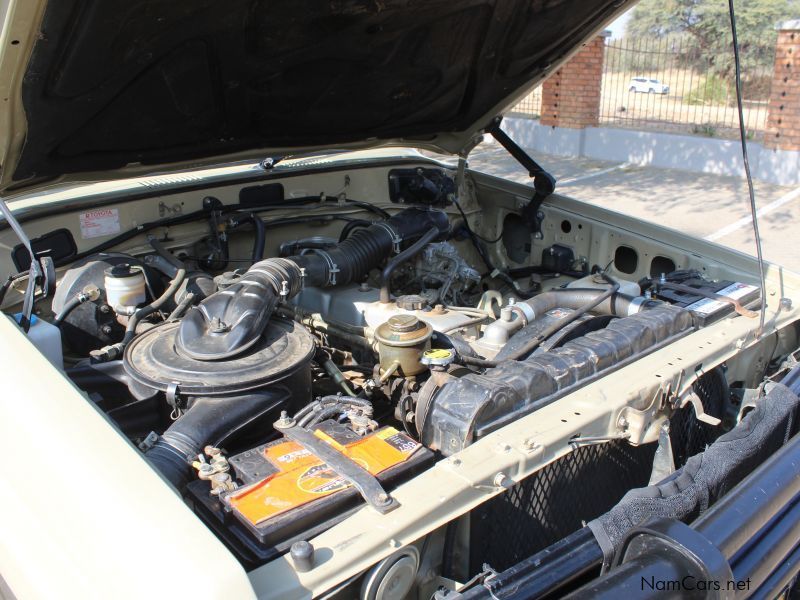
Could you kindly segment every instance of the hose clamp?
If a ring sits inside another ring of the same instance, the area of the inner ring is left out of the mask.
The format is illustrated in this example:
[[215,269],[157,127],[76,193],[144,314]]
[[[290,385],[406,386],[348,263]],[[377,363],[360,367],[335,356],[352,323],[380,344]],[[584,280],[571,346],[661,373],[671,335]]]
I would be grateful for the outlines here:
[[332,286],[336,286],[336,274],[340,272],[338,266],[328,252],[320,249],[312,249],[313,254],[320,256],[325,260],[328,268],[328,285]]
[[520,302],[514,304],[510,306],[511,312],[517,313],[523,320],[523,325],[527,325],[529,323],[534,321],[536,317],[535,312],[532,307],[528,304],[524,302]]
[[379,222],[374,224],[382,228],[387,231],[391,238],[393,253],[398,255],[401,251],[401,246],[403,239],[388,223],[384,222]]
[[170,417],[175,420],[180,417],[183,412],[185,402],[184,401],[180,394],[179,385],[177,382],[170,382],[167,387],[165,394],[167,403],[173,408]]
[[649,299],[643,296],[638,296],[632,300],[628,308],[627,315],[628,316],[634,315],[641,311],[644,303]]

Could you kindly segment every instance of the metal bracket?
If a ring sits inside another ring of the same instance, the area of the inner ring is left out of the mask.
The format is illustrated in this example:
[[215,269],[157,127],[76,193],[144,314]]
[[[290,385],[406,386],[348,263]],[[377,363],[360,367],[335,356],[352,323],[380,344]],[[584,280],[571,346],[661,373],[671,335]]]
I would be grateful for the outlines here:
[[605,444],[605,443],[616,440],[627,440],[630,438],[630,434],[624,432],[603,436],[578,436],[569,439],[568,443],[574,450],[580,446]]
[[670,437],[670,421],[665,418],[660,428],[659,433],[658,445],[654,456],[649,485],[654,485],[660,482],[675,471],[675,466]]
[[716,426],[720,425],[721,421],[720,419],[706,413],[705,413],[702,401],[694,391],[689,391],[681,398],[678,408],[682,409],[690,403],[693,406],[697,420],[712,426]]
[[385,514],[397,508],[401,505],[385,491],[378,479],[349,458],[318,437],[311,431],[303,427],[298,426],[294,420],[282,418],[273,425],[287,438],[297,443],[318,458],[322,460],[335,472],[346,479],[356,488],[367,503],[380,513]]

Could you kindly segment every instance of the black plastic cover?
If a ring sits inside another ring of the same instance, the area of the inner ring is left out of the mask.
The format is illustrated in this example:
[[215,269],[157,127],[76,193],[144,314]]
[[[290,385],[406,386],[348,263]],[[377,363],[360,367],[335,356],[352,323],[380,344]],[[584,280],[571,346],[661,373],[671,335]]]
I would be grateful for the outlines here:
[[262,206],[266,206],[274,204],[279,204],[284,201],[284,186],[280,183],[269,183],[259,185],[247,186],[242,188],[239,193],[239,202],[242,208]]
[[[51,258],[56,266],[67,264],[77,253],[77,247],[71,231],[65,228],[60,228],[31,240],[31,247],[35,255],[40,258],[45,256]],[[31,258],[26,246],[20,243],[12,249],[12,260],[18,272],[24,271],[30,268]]]
[[416,204],[443,207],[449,204],[448,196],[455,193],[456,189],[454,180],[441,169],[435,168],[411,168],[407,169],[394,169],[389,172],[389,189],[390,199],[393,203],[406,204]]
[[554,273],[562,273],[570,270],[575,261],[574,251],[569,247],[559,244],[555,244],[547,248],[543,249],[542,254],[541,267],[547,271]]

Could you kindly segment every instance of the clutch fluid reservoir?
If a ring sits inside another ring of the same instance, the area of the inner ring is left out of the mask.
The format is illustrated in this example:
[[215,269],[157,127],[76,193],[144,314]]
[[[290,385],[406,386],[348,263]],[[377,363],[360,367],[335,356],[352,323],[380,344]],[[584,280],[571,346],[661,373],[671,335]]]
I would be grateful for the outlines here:
[[427,323],[410,314],[400,314],[392,317],[378,327],[375,333],[375,337],[378,342],[378,349],[380,360],[381,375],[396,371],[399,375],[412,376],[425,371],[428,367],[421,362],[421,355],[430,348],[430,339],[433,331],[431,326]]

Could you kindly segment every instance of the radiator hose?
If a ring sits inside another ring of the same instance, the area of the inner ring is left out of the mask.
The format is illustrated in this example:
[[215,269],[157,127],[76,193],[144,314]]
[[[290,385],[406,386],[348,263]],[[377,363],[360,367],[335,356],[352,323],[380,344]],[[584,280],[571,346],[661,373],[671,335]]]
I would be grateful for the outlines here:
[[378,266],[402,245],[406,246],[432,228],[438,229],[442,240],[449,231],[449,221],[444,211],[409,208],[386,220],[355,231],[334,249],[315,249],[305,254],[284,258],[270,258],[256,263],[233,285],[208,297],[185,316],[181,323],[176,339],[177,348],[180,353],[197,360],[219,360],[235,356],[248,349],[257,342],[279,301],[286,301],[298,293],[303,287],[326,287],[349,284],[362,278],[372,269]]

